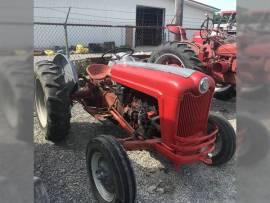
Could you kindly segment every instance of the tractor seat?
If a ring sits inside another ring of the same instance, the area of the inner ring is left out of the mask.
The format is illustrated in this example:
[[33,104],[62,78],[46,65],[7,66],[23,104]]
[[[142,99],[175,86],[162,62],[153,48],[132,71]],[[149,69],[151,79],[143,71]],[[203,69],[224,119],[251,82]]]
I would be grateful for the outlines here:
[[166,26],[169,32],[174,33],[172,34],[180,35],[180,37],[182,41],[186,41],[188,40],[186,34],[186,30],[181,26],[174,24],[167,24]]
[[101,80],[105,79],[105,78],[110,76],[111,70],[111,68],[109,66],[101,64],[91,64],[93,65],[89,65],[86,70],[90,78],[92,78],[94,80]]

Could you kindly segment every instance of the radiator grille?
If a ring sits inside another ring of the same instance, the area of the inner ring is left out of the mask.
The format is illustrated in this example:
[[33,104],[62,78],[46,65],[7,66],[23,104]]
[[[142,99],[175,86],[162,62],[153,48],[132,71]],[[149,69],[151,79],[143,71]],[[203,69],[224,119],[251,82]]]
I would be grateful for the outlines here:
[[211,99],[211,91],[206,92],[208,93],[202,95],[196,96],[189,92],[184,94],[182,101],[180,105],[180,111],[178,127],[178,136],[180,136],[184,137],[193,135],[205,129],[207,124],[208,115]]

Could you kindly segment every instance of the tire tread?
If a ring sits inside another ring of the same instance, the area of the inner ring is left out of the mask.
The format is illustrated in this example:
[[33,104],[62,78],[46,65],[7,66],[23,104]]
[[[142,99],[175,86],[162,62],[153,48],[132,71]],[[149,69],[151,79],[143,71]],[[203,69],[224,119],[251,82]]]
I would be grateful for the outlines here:
[[65,85],[66,85],[63,70],[52,62],[47,60],[45,61],[41,61],[36,63],[35,70],[35,75],[36,79],[40,81],[42,87],[45,94],[46,105],[48,113],[47,126],[43,130],[45,134],[45,138],[54,142],[62,141],[67,135],[69,131],[71,114],[70,109],[70,101],[69,94],[68,90]]

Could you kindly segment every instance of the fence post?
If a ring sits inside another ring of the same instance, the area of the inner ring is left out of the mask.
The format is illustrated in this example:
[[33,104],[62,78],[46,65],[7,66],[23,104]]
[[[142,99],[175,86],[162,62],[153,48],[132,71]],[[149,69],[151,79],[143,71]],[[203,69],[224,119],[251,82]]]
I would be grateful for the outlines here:
[[69,7],[65,22],[64,26],[65,36],[66,51],[66,54],[69,59],[70,57],[69,49],[68,40],[68,34],[67,27],[67,23],[69,16],[71,8],[72,7]]

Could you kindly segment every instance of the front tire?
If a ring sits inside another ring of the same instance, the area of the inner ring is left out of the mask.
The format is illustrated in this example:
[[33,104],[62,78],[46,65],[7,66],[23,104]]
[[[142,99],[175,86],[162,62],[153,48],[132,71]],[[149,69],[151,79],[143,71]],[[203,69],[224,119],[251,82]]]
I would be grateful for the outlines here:
[[135,202],[136,194],[136,183],[134,173],[131,164],[125,151],[121,145],[111,136],[107,136],[103,135],[95,138],[90,141],[87,147],[86,158],[87,166],[91,187],[95,196],[99,202],[104,203],[119,203],[117,202],[133,203]]
[[209,126],[214,125],[218,126],[218,133],[215,144],[215,150],[210,154],[208,155],[211,157],[212,161],[212,166],[218,166],[226,163],[231,160],[236,150],[236,135],[234,130],[230,123],[223,117],[218,115],[210,114],[209,117]]
[[234,87],[230,85],[228,85],[220,87],[217,84],[216,86],[214,96],[214,98],[219,99],[217,100],[227,101],[235,97],[236,96],[236,92],[235,87]]

